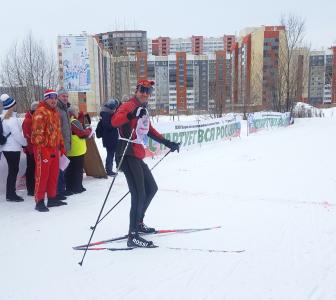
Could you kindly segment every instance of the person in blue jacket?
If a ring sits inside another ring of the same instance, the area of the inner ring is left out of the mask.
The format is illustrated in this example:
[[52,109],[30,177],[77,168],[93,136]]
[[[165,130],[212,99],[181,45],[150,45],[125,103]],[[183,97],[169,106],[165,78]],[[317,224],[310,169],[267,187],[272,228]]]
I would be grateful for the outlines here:
[[100,113],[102,124],[102,137],[103,145],[106,149],[107,153],[105,165],[105,169],[108,176],[114,176],[117,174],[113,170],[113,162],[115,155],[117,145],[118,141],[118,130],[111,125],[111,118],[115,111],[120,106],[120,102],[115,99],[109,99],[102,107]]

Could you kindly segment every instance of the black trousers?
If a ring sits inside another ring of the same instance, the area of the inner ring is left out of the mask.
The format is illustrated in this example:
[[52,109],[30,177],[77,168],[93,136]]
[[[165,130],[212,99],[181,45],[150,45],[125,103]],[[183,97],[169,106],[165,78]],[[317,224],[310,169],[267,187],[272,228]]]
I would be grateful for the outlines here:
[[35,165],[34,154],[32,154],[26,153],[27,164],[26,173],[26,185],[28,194],[33,195],[34,195],[35,183]]
[[68,157],[70,161],[69,165],[65,171],[65,181],[66,189],[67,191],[71,191],[75,193],[79,193],[82,192],[83,187],[82,185],[83,177],[84,155],[79,155],[81,156]]
[[17,176],[19,171],[20,153],[22,152],[16,151],[3,151],[3,153],[7,161],[8,167],[8,172],[6,188],[6,198],[16,195],[16,184]]
[[125,156],[122,164],[121,168],[125,175],[131,195],[130,223],[129,228],[129,232],[137,232],[137,228],[138,224],[142,223],[147,209],[151,201],[156,193],[158,189],[157,185],[151,172],[146,164],[141,160],[135,157],[131,156]]

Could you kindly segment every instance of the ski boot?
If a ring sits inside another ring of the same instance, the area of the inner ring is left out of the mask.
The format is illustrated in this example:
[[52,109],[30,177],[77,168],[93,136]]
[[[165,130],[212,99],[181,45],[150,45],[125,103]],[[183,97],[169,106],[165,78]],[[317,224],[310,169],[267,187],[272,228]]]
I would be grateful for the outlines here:
[[144,224],[145,223],[141,223],[139,224],[138,225],[138,233],[146,233],[144,234],[154,233],[156,231],[155,228],[149,227]]
[[131,232],[128,237],[127,246],[130,247],[134,248],[135,247],[152,248],[156,247],[153,243],[152,241],[148,241],[145,239],[139,236],[137,232]]

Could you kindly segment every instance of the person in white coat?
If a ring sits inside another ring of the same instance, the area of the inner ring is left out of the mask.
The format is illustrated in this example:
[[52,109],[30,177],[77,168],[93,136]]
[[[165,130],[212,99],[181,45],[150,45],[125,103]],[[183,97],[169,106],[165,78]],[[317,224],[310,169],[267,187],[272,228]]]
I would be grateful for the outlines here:
[[14,111],[16,104],[15,99],[10,97],[6,94],[1,94],[0,99],[2,101],[3,111],[0,117],[2,122],[3,130],[3,135],[8,136],[5,145],[0,146],[0,150],[3,154],[7,161],[8,167],[8,172],[6,188],[6,200],[14,202],[20,202],[24,199],[16,194],[16,182],[17,176],[19,169],[20,155],[23,147],[27,146],[27,142],[22,133],[21,125]]

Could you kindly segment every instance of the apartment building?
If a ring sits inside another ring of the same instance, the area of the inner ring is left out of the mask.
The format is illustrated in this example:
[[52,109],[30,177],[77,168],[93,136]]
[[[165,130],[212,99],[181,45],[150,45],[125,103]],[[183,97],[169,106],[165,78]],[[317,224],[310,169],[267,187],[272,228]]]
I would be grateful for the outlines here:
[[193,36],[189,38],[180,38],[160,37],[152,40],[148,40],[148,49],[151,49],[151,54],[160,56],[165,55],[174,54],[178,52],[184,52],[196,55],[209,54],[225,50],[225,41],[227,44],[226,49],[230,49],[232,45],[232,42],[235,36],[230,35],[222,37],[213,37]]
[[232,42],[231,53],[231,73],[232,82],[231,89],[233,106],[237,109],[247,111],[262,109],[272,109],[279,96],[279,80],[284,78],[279,76],[280,69],[279,66],[282,63],[281,48],[284,47],[285,37],[284,33],[285,29],[283,26],[262,26],[258,27],[247,28],[241,31],[240,35],[237,40]]
[[99,43],[105,47],[103,48],[110,50],[113,56],[119,56],[134,55],[138,52],[148,52],[147,47],[147,32],[139,30],[128,30],[124,31],[113,31],[104,33],[100,33],[96,35],[96,37]]
[[320,104],[327,104],[336,103],[336,84],[335,86],[336,75],[334,71],[336,66],[336,61],[335,57],[336,51],[336,47],[331,47],[333,48],[323,51],[312,51],[309,58],[309,103],[313,105]]

